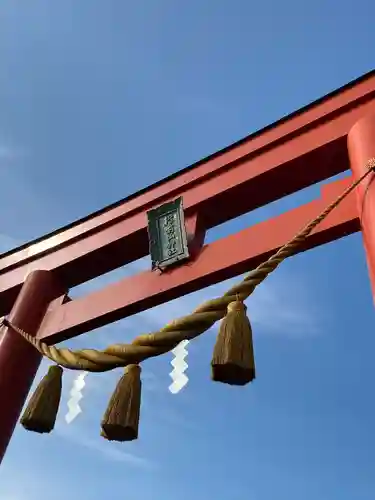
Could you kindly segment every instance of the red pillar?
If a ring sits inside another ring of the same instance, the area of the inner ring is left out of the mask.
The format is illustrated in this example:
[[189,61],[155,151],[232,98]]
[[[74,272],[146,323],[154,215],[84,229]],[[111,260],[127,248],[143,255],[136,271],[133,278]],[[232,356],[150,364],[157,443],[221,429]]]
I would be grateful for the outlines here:
[[[0,464],[2,460],[12,435],[27,396],[41,361],[41,356],[37,350],[15,332],[3,326],[0,344]],[[63,290],[56,282],[51,272],[37,270],[28,275],[13,307],[8,319],[17,326],[34,335],[36,334],[47,309],[53,300],[63,295]]]
[[[358,212],[361,219],[363,238],[364,244],[374,300],[375,300],[375,174],[371,173],[356,189],[357,198]],[[350,131],[348,135],[348,147],[351,167],[355,179],[359,177],[367,170],[366,164],[368,160],[375,157],[375,113],[364,117],[357,122]]]

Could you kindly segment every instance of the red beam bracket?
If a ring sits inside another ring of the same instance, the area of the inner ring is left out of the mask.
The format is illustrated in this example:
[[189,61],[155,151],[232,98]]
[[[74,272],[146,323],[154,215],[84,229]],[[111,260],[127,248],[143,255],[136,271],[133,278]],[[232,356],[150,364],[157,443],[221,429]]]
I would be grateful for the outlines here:
[[347,136],[353,125],[365,115],[375,109],[375,71],[359,80],[253,135],[205,159],[185,170],[124,200],[41,239],[7,253],[0,258],[0,316],[9,313],[27,273],[36,269],[47,269],[52,271],[68,289],[146,256],[149,252],[145,212],[178,197],[182,197],[186,216],[197,211],[202,215],[207,230],[346,170],[350,168],[347,146]]
[[185,215],[185,225],[187,233],[189,251],[192,259],[195,259],[199,254],[204,244],[206,232],[206,229],[204,225],[202,216],[199,212],[195,212],[189,215]]
[[[160,275],[147,271],[123,279],[102,289],[71,301],[48,313],[38,333],[38,337],[51,344],[63,341],[150,308],[248,271],[262,262],[289,240],[310,220],[314,219],[321,212],[348,187],[352,180],[349,176],[324,186],[318,199],[276,217],[204,246],[195,259],[182,266],[177,266]],[[354,194],[351,194],[314,231],[298,251],[303,251],[353,233],[360,229]]]

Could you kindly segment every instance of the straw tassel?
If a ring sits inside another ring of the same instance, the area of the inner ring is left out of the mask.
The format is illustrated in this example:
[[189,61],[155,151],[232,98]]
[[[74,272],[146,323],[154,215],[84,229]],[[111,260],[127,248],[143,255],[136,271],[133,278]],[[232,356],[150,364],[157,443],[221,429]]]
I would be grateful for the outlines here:
[[211,364],[212,372],[212,379],[219,382],[241,386],[251,382],[255,377],[255,368],[252,338],[252,331],[250,323],[246,314],[247,306],[242,302],[238,300],[229,304],[227,309],[227,313],[220,326]]
[[27,430],[40,433],[48,433],[52,431],[55,424],[61,397],[63,368],[57,365],[49,366],[48,371],[35,390],[26,407],[20,421],[21,425]]
[[131,441],[138,438],[138,431],[140,414],[141,396],[141,379],[140,377],[141,369],[139,365],[128,365],[125,373],[120,379],[110,400],[106,411],[103,417],[101,425],[102,429],[101,436],[110,441]]

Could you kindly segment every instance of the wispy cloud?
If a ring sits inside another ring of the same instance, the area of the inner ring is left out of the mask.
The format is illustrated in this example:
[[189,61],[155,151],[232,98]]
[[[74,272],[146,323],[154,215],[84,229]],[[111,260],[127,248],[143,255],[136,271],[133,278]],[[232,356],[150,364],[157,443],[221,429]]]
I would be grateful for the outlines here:
[[248,301],[249,315],[256,330],[265,335],[281,335],[290,339],[302,339],[316,334],[320,331],[321,321],[324,321],[318,309],[319,302],[313,290],[309,286],[307,276],[303,278],[298,278],[291,273],[287,275],[283,270],[280,275],[272,277],[272,281],[261,284]]
[[[290,274],[287,278],[287,289],[285,285],[285,272],[279,278],[275,277],[272,281],[261,284],[247,302],[252,323],[261,330],[263,334],[283,334],[297,338],[299,333],[310,334],[317,330],[316,301],[302,280]],[[242,277],[238,277],[199,291],[146,311],[139,314],[139,320],[149,326],[153,325],[159,327],[172,320],[190,313],[200,304],[210,299],[218,297],[225,293],[233,284],[241,281]]]
[[[151,468],[156,468],[154,463],[133,453],[126,452],[119,448],[116,443],[107,441],[103,438],[99,436],[87,436],[87,434],[81,426],[76,423],[73,425],[61,425],[56,427],[55,435],[71,442],[76,446],[81,446],[89,451],[95,451],[97,456],[107,460],[118,462],[125,462],[129,465],[150,469]],[[99,433],[99,429],[97,429],[97,434]]]
[[[41,486],[40,476],[33,471],[30,467],[22,468],[22,481],[18,480],[20,476],[20,464],[17,462],[6,460],[1,465],[0,499],[4,500],[36,500],[40,499],[41,491]],[[43,488],[52,489],[51,478],[47,476],[48,480],[43,483]],[[35,457],[35,461],[38,461],[39,457]]]
[[20,146],[15,144],[13,140],[9,140],[9,138],[4,138],[3,135],[0,139],[0,165],[5,165],[14,160],[16,160],[24,156],[24,152]]

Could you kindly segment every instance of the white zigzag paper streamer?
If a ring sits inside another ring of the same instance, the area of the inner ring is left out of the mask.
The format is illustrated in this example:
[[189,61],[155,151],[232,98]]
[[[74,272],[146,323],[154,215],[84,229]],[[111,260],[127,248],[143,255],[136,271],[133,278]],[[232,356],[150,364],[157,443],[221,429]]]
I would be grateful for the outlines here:
[[68,412],[65,417],[66,424],[70,424],[82,411],[79,402],[83,397],[81,390],[86,386],[85,379],[89,372],[81,372],[76,378],[73,383],[73,386],[70,392],[70,398],[67,404],[68,408]]
[[188,364],[185,362],[185,358],[189,352],[185,348],[188,344],[190,340],[183,340],[171,351],[174,356],[173,361],[172,359],[171,364],[174,368],[170,374],[173,381],[171,385],[169,386],[169,390],[172,394],[176,394],[181,391],[182,388],[185,387],[188,382],[188,377],[183,372],[188,368]]

